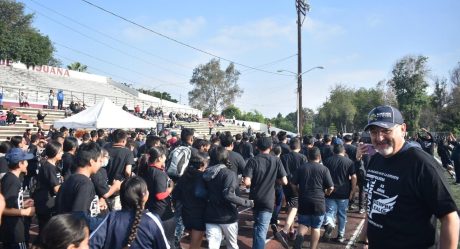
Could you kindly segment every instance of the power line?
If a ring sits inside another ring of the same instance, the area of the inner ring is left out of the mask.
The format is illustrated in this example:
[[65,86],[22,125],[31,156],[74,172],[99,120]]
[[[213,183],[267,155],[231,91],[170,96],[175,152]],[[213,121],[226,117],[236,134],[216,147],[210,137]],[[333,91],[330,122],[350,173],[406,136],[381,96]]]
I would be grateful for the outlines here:
[[29,0],[40,6],[52,12],[84,27],[94,32],[125,45],[130,47],[141,52],[148,54],[152,56],[168,62],[175,65],[188,69],[193,69],[193,68],[174,61],[168,59],[158,55],[154,54],[149,51],[139,48],[123,41],[114,37],[99,31],[74,19],[58,12],[45,6],[34,0]]
[[162,82],[182,87],[184,86],[176,83],[169,82],[153,77],[149,76],[137,71],[125,67],[99,58],[92,55],[78,50],[59,43],[57,42],[53,42],[53,43],[70,50],[75,52],[86,56],[104,63],[112,65],[124,70],[132,72],[142,76],[148,79],[153,79],[153,80]]
[[[260,65],[257,66],[257,68],[263,67],[275,64],[277,63],[291,58],[297,56],[297,54],[295,54],[288,56],[271,62],[270,62]],[[253,70],[251,69],[245,69],[247,70],[242,70],[242,72],[245,72]]]
[[[100,72],[106,75],[107,76],[109,76],[117,78],[121,81],[119,82],[133,83],[139,86],[148,87],[150,87],[142,83],[137,82],[119,75],[114,74],[93,66],[92,65],[88,65],[91,70],[93,70],[93,69],[98,72]],[[72,59],[62,55],[58,53],[56,53],[57,56],[66,60],[71,63],[75,61],[75,59]],[[176,92],[168,91],[168,93],[173,93],[176,95],[180,95]],[[174,85],[170,85],[173,86],[178,87],[180,86]]]
[[234,61],[217,55],[196,47],[163,34],[159,32],[145,26],[137,23],[131,20],[113,12],[86,0],[80,0],[100,10],[116,17],[143,29],[155,34],[166,39],[174,42],[194,50],[208,55],[219,59],[225,61],[247,68],[254,70],[271,74],[281,75],[286,76],[285,74],[278,73],[265,70],[250,66],[240,63]]
[[143,62],[159,68],[177,75],[188,77],[188,75],[181,74],[153,63],[149,61],[129,53],[121,50],[112,46],[111,45],[104,42],[98,40],[79,31],[54,19],[44,14],[29,7],[26,7],[29,9],[50,20],[74,32],[79,34],[84,37],[100,44],[116,51],[126,56],[128,56],[136,59]]
[[[40,6],[45,9],[56,14],[77,24],[85,28],[117,42],[130,47],[144,53],[152,56],[166,61],[173,64],[189,69],[194,69],[160,56],[150,53],[149,51],[138,48],[102,32],[99,31],[72,18],[58,12],[45,6],[34,0],[28,0]],[[64,24],[59,21],[48,16],[40,12],[29,7],[27,8],[52,21],[58,24],[87,38],[128,56],[132,57],[146,63],[150,64],[154,66],[173,73],[179,75],[189,77],[171,70],[150,62],[142,58],[133,55],[116,48],[108,44],[98,40],[83,33],[69,26]],[[294,54],[280,59],[257,66],[259,68],[266,66],[275,64],[293,57],[298,54]],[[255,69],[246,69],[241,72],[253,71]]]

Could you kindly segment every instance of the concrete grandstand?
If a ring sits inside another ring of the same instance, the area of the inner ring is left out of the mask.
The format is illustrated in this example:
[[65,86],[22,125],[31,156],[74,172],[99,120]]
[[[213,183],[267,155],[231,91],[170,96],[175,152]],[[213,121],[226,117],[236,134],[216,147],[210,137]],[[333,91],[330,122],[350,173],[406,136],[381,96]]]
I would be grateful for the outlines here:
[[3,96],[3,103],[12,106],[17,105],[20,92],[24,92],[28,96],[28,100],[32,107],[42,107],[47,104],[49,91],[51,88],[56,92],[61,88],[65,94],[64,106],[68,106],[71,101],[85,103],[86,107],[93,105],[104,97],[108,97],[117,105],[121,106],[125,104],[131,110],[138,104],[143,111],[150,106],[157,107],[162,107],[165,113],[174,112],[202,115],[202,111],[190,107],[186,105],[182,105],[143,94],[134,89],[125,86],[120,83],[115,81],[108,77],[86,73],[79,72],[66,69],[49,66],[39,66],[27,68],[24,64],[7,61],[0,61],[0,85]]

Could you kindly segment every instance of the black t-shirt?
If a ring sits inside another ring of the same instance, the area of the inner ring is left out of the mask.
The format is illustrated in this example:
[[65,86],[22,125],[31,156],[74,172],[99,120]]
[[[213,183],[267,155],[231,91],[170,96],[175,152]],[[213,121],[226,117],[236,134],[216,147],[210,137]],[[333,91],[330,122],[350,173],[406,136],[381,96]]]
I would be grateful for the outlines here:
[[97,215],[98,203],[98,198],[95,192],[94,186],[90,178],[89,178],[84,175],[76,173],[71,175],[61,186],[56,198],[56,202],[57,212],[60,214],[65,213],[78,212],[82,212],[85,214],[89,214],[93,216]]
[[98,138],[100,139],[97,139],[96,143],[98,143],[100,147],[102,147],[103,148],[107,143],[105,139],[104,139]]
[[298,210],[299,214],[304,215],[321,215],[325,213],[325,194],[324,190],[329,188],[333,186],[333,182],[328,169],[324,166],[318,163],[314,162],[308,162],[302,164],[297,170],[294,174],[292,180],[292,184],[299,186],[299,205]]
[[278,143],[278,144],[281,148],[281,155],[284,155],[290,153],[291,151],[290,146],[285,143]]
[[355,162],[356,161],[356,157],[357,147],[353,146],[355,145],[348,144],[344,144],[344,149],[345,147],[346,154],[348,157],[350,159]]
[[[9,172],[4,175],[1,181],[1,192],[5,199],[6,204],[6,208],[11,208],[20,209],[24,208],[23,203],[23,193],[22,184],[20,180],[17,176],[10,172]],[[2,215],[2,222],[0,228],[0,234],[1,238],[4,243],[16,243],[25,242],[26,236],[25,238],[26,230],[25,223],[24,221],[25,217],[17,216],[10,216]]]
[[241,148],[240,150],[241,141],[235,141],[233,144],[233,151],[239,153],[241,156]]
[[35,176],[37,173],[38,165],[39,163],[37,155],[38,150],[36,145],[32,144],[30,144],[28,148],[28,152],[34,155],[34,158],[30,160],[28,160],[27,175],[30,176]]
[[243,173],[246,163],[241,155],[233,151],[228,151],[228,159],[231,164],[231,168],[230,169],[236,173],[238,175]]
[[128,148],[119,146],[119,147],[111,145],[113,146],[107,146],[106,148],[109,153],[110,158],[109,162],[107,166],[107,173],[110,185],[114,179],[123,181],[125,178],[125,172],[126,165],[130,165],[134,166],[134,160],[133,153]]
[[68,177],[75,172],[76,168],[75,162],[74,160],[74,156],[68,152],[65,152],[62,156],[61,163],[62,161],[62,173],[64,177],[64,179],[68,179]]
[[146,174],[141,176],[146,181],[149,193],[149,197],[144,207],[151,212],[156,214],[164,221],[169,219],[173,217],[174,215],[172,208],[171,196],[167,196],[167,197],[160,200],[157,197],[165,193],[168,187],[169,179],[168,175],[162,170],[152,166],[148,166]]
[[323,162],[328,158],[334,155],[332,146],[331,145],[323,144],[321,148],[320,146],[321,158]]
[[420,149],[406,143],[396,155],[386,158],[377,153],[371,159],[366,177],[368,197],[368,228],[367,232],[370,248],[428,248],[434,244],[436,227],[432,222],[433,215],[439,218],[458,210],[444,178],[444,174],[433,157]]
[[182,209],[182,217],[187,217],[184,219],[199,219],[204,220],[205,208],[207,203],[206,199],[196,197],[195,192],[197,181],[203,181],[203,173],[195,169],[189,167],[184,174],[179,180],[173,191],[174,199],[179,200],[183,206]]
[[326,197],[333,199],[348,199],[351,191],[351,184],[350,177],[355,174],[354,163],[348,158],[344,156],[337,155],[333,155],[324,161],[324,165],[328,168],[332,178],[334,185],[334,190],[332,194]]
[[297,152],[291,151],[293,152],[286,153],[288,154],[281,155],[281,160],[283,164],[285,170],[287,174],[288,180],[289,181],[290,181],[300,165],[307,162],[307,158],[303,155]]
[[305,145],[302,144],[301,147],[300,153],[305,156],[307,157],[308,155],[308,150],[309,148]]
[[276,179],[279,179],[287,175],[282,164],[281,160],[277,157],[267,154],[260,154],[252,158],[247,163],[244,171],[243,176],[251,178],[250,195],[250,199],[254,200],[254,208],[259,211],[265,211],[272,212],[273,210],[275,199],[275,191],[274,187]]
[[148,149],[150,149],[145,145],[147,144],[144,144],[140,146],[137,151],[137,158],[139,158],[144,154],[148,153]]
[[59,168],[52,164],[47,161],[44,161],[40,168],[39,173],[37,179],[37,188],[34,194],[34,202],[37,213],[42,214],[50,214],[55,212],[55,199],[56,193],[54,193],[54,187],[59,185],[63,182],[61,174]]
[[102,167],[96,172],[97,173],[90,176],[92,182],[93,182],[95,189],[96,194],[100,197],[104,196],[110,189],[108,183],[108,179],[106,169],[103,167]]
[[242,141],[240,145],[241,153],[242,157],[246,160],[254,156],[252,144],[247,141]]
[[2,156],[1,158],[0,156],[0,177],[2,173],[3,174],[6,174],[9,170],[8,166],[8,162],[5,157],[6,156]]

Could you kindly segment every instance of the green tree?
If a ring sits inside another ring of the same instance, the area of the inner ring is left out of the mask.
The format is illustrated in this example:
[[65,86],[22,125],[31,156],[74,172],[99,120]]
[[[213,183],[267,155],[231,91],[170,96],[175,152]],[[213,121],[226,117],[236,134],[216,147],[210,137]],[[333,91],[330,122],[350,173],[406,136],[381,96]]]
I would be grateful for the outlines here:
[[449,93],[447,87],[447,79],[443,78],[436,77],[434,84],[434,90],[433,94],[429,98],[429,100],[423,109],[424,111],[421,113],[420,126],[428,128],[428,127],[433,128],[437,131],[443,129],[443,125],[441,121],[441,117],[448,103]]
[[444,125],[444,130],[449,131],[455,132],[457,136],[460,134],[460,62],[452,71],[450,75],[450,80],[452,85],[452,89],[449,95],[447,104],[441,115],[441,121]]
[[309,108],[303,108],[303,134],[306,135],[312,135],[313,133],[314,126],[315,114],[313,110]]
[[364,128],[367,123],[368,114],[374,107],[379,106],[385,104],[384,96],[385,94],[382,89],[381,89],[377,88],[372,88],[368,89],[364,88],[361,88],[354,92],[353,97],[353,104],[356,109],[356,114],[353,120],[353,125],[351,131],[355,132],[360,131]]
[[194,87],[193,90],[188,93],[188,97],[190,105],[195,108],[216,113],[232,104],[236,98],[241,96],[244,91],[240,88],[237,83],[240,73],[235,67],[233,63],[230,63],[228,67],[224,71],[220,69],[220,60],[214,59],[204,65],[200,65],[194,69],[190,84]]
[[135,89],[138,91],[144,94],[145,94],[158,98],[172,102],[177,103],[178,101],[171,96],[170,93],[164,92],[160,92],[146,89],[140,88],[139,89]]
[[243,113],[241,119],[247,121],[251,121],[255,122],[264,123],[267,121],[263,114],[256,110],[252,110],[254,111],[251,111]]
[[79,62],[75,62],[68,65],[67,64],[67,69],[76,71],[81,72],[86,72],[87,70],[87,65],[82,64]]
[[54,49],[51,42],[48,37],[40,34],[36,29],[31,26],[33,18],[33,14],[24,14],[24,4],[13,1],[5,0],[0,0],[0,58],[5,59],[10,59],[14,61],[20,61],[28,67],[36,65],[47,64],[51,60]]
[[428,58],[423,56],[407,56],[397,61],[392,71],[393,77],[389,82],[389,85],[394,89],[398,103],[399,108],[403,114],[409,131],[413,131],[418,130],[421,109],[427,101],[427,97],[426,88],[429,86],[425,79],[428,71],[426,64]]
[[328,127],[333,124],[341,131],[346,132],[348,131],[348,129],[353,127],[353,121],[355,116],[357,112],[356,107],[353,102],[354,90],[343,85],[336,85],[331,91],[329,99],[319,110],[319,119],[321,126]]
[[228,118],[232,118],[234,115],[236,119],[241,119],[242,114],[241,110],[237,107],[233,105],[231,105],[229,106],[223,110],[221,114]]
[[[268,120],[272,125],[272,126],[276,127],[280,129],[286,130],[292,132],[296,132],[296,126],[293,122],[286,117],[288,116],[284,117],[281,113],[278,113],[276,117],[269,120]],[[287,115],[291,115],[293,113],[291,113]]]

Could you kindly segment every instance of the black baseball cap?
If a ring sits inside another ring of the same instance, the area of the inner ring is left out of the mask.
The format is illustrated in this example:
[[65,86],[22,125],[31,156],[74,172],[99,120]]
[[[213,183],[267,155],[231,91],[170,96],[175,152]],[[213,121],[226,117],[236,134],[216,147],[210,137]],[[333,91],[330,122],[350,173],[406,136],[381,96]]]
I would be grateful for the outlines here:
[[12,148],[9,152],[5,157],[9,163],[16,164],[24,160],[30,160],[34,158],[34,155],[30,153],[27,153],[23,150],[19,148]]
[[391,128],[397,125],[400,125],[404,123],[404,120],[399,110],[391,106],[385,105],[387,106],[379,106],[371,110],[368,115],[368,123],[363,130],[367,131],[370,127],[371,126],[378,126],[384,128]]

